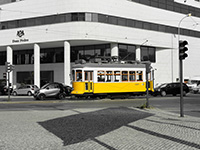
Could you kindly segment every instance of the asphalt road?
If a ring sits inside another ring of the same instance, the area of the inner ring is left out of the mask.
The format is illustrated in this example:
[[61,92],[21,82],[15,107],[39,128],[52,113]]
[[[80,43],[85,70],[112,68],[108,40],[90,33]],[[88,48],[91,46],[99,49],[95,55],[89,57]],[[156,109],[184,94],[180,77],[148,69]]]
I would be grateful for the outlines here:
[[[124,149],[199,149],[199,118],[193,117],[186,117],[182,118],[175,114],[165,112],[167,111],[179,113],[179,102],[180,98],[178,96],[174,97],[170,96],[166,97],[150,97],[149,100],[151,107],[158,108],[166,111],[156,110],[158,109],[144,110],[132,108],[141,106],[146,102],[146,97],[135,97],[128,99],[117,99],[113,100],[107,99],[70,99],[69,97],[62,101],[53,99],[54,100],[49,99],[44,101],[35,101],[32,97],[22,96],[15,97],[11,97],[11,101],[7,102],[7,97],[0,97],[0,149],[5,150],[38,149],[60,150],[71,149],[112,149],[110,150]],[[184,97],[185,102],[184,109],[185,114],[199,117],[200,95],[189,94],[187,97]]]
[[[69,97],[63,100],[49,99],[48,99],[44,101],[36,101],[31,97],[23,96],[19,96],[11,97],[11,101],[7,103],[7,98],[7,96],[0,97],[0,111],[18,110],[22,110],[26,111],[27,110],[67,110],[79,108],[101,108],[122,107],[139,107],[143,105],[146,101],[146,97],[134,97],[127,99],[116,99],[112,100],[108,99],[72,99]],[[157,96],[159,97],[150,97],[149,100],[150,106],[161,109],[166,111],[173,112],[179,114],[180,112],[180,97],[178,96],[169,96],[163,97]],[[188,94],[184,99],[184,115],[189,115],[193,116],[200,117],[200,94]]]

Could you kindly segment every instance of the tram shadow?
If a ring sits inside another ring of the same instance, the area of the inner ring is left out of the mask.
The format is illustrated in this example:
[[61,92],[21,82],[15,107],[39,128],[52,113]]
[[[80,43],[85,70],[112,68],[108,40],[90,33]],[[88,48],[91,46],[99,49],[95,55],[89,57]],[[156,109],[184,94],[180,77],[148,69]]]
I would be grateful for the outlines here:
[[[121,127],[127,125],[132,122],[151,116],[152,116],[152,114],[143,112],[128,108],[124,107],[117,107],[115,108],[111,108],[100,110],[94,112],[82,113],[65,117],[49,120],[42,122],[37,122],[44,128],[58,137],[63,140],[64,146],[82,142],[88,139],[91,139],[97,142],[102,145],[103,144],[94,138],[103,135]],[[106,147],[104,143],[103,146],[105,146]]]

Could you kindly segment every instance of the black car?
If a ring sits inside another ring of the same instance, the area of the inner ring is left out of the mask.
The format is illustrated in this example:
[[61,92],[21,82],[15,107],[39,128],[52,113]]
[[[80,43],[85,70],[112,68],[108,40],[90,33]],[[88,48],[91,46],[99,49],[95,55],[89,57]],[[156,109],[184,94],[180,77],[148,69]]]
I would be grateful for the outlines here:
[[61,99],[65,98],[65,96],[70,95],[72,90],[72,87],[65,85],[61,83],[55,82],[51,83],[46,84],[37,91],[35,92],[34,97],[36,99],[43,100],[48,97],[51,97]]
[[[162,96],[166,96],[168,94],[172,94],[173,96],[177,96],[175,95],[180,94],[180,83],[178,82],[174,82],[176,83],[168,83],[162,84],[156,88],[154,89],[153,96],[161,95]],[[189,90],[188,86],[184,83],[183,84],[183,95],[185,96],[189,91]]]

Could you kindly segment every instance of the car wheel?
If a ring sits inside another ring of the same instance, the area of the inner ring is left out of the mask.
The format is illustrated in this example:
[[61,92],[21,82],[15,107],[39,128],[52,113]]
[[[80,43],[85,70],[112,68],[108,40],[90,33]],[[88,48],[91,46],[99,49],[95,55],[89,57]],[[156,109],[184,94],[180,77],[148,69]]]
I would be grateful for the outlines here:
[[193,91],[195,95],[196,94],[199,92],[195,90]]
[[45,94],[41,94],[38,96],[39,100],[45,100],[46,97]]
[[13,94],[15,96],[17,96],[17,92],[14,91]]
[[59,100],[60,98],[61,100],[65,98],[64,94],[60,93],[58,96]]
[[161,91],[161,96],[164,96],[162,97],[166,96],[166,91]]
[[27,93],[28,96],[31,96],[32,94],[29,90]]
[[174,96],[176,96],[176,94],[171,94]]

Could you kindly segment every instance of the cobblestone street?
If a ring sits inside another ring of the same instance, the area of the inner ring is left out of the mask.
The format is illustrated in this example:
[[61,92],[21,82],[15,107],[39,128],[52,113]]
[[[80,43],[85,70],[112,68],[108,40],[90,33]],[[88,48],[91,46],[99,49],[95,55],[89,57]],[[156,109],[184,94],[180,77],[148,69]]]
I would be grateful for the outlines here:
[[[95,150],[93,149],[102,150],[110,149],[117,150],[126,150],[131,149],[144,150],[164,150],[168,149],[175,150],[189,150],[200,149],[200,119],[195,117],[187,116],[182,118],[175,114],[163,111],[158,109],[142,110],[134,108],[118,108],[112,109],[78,109],[58,111],[18,111],[0,112],[0,133],[0,150],[29,150],[33,149],[42,150],[78,150],[82,149],[84,150],[88,149]],[[73,121],[72,116],[73,117],[81,119],[83,120],[81,122],[77,120]],[[100,122],[102,123],[95,127],[95,121]],[[65,138],[74,140],[67,143]],[[83,127],[78,131],[77,126]],[[95,129],[99,131],[93,132],[89,132]],[[77,138],[78,133],[83,136]],[[68,119],[72,119],[70,122],[65,122],[70,120]],[[61,123],[59,127],[57,122]],[[72,133],[68,134],[71,129]],[[81,138],[86,137],[86,140]],[[125,116],[125,119],[121,118]],[[107,119],[110,119],[109,123]],[[62,131],[62,135],[60,131]]]

